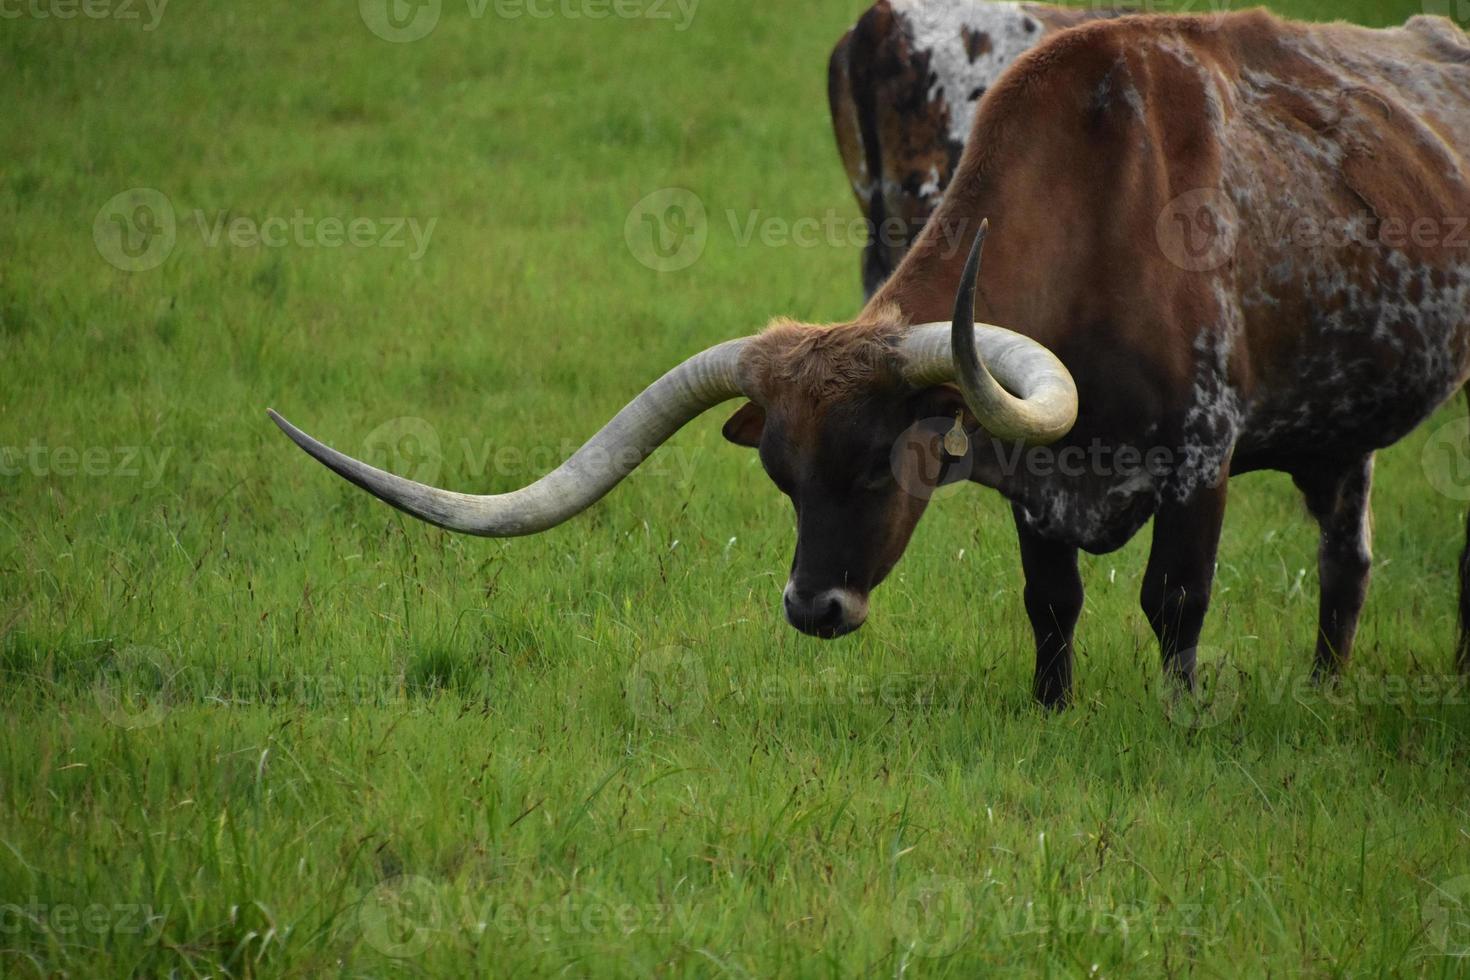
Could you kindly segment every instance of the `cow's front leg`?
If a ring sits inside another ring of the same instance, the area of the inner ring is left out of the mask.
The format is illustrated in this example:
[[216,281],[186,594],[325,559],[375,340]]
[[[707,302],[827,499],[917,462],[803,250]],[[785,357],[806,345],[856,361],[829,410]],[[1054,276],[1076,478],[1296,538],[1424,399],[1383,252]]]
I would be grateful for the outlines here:
[[1070,701],[1073,672],[1073,633],[1085,599],[1078,565],[1078,548],[1043,540],[1029,530],[1018,508],[1015,512],[1024,577],[1024,601],[1035,639],[1036,661],[1033,691],[1037,701],[1050,708],[1062,708]]
[[1156,513],[1151,550],[1141,593],[1141,605],[1159,641],[1165,675],[1192,690],[1197,645],[1208,606],[1225,506],[1227,480],[1223,474],[1215,487],[1200,487],[1184,502],[1165,502]]

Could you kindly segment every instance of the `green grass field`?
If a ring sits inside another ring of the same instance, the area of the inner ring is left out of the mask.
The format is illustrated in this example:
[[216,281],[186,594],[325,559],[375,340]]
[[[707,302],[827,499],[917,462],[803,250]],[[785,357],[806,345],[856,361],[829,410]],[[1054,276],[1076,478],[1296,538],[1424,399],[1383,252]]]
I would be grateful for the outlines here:
[[[825,111],[825,55],[865,3],[622,0],[623,17],[533,17],[519,5],[446,2],[432,34],[408,43],[381,40],[353,3],[117,3],[80,13],[63,0],[28,0],[0,18],[0,67],[8,93],[0,135],[0,709],[0,976],[641,975],[1462,976],[1470,949],[1470,709],[1451,672],[1458,556],[1469,489],[1447,446],[1465,424],[1459,403],[1379,460],[1375,581],[1349,682],[1330,696],[1306,685],[1316,618],[1315,530],[1284,477],[1236,480],[1206,642],[1210,695],[1198,704],[1161,697],[1154,640],[1135,603],[1148,539],[1087,564],[1077,708],[1047,717],[1028,698],[1032,657],[1009,513],[996,495],[969,487],[933,507],[863,632],[830,645],[801,637],[778,618],[793,521],[754,457],[720,439],[721,411],[695,422],[592,512],[544,537],[500,542],[454,537],[400,517],[306,459],[264,417],[267,404],[342,448],[461,489],[502,490],[524,483],[678,358],[786,314],[813,321],[845,319],[859,306],[858,242]],[[664,188],[687,188],[708,212],[704,252],[688,267],[658,271],[636,245],[640,200]],[[1394,24],[1418,3],[1282,3],[1287,13]],[[805,218],[834,223],[818,244],[783,242],[780,228]]]

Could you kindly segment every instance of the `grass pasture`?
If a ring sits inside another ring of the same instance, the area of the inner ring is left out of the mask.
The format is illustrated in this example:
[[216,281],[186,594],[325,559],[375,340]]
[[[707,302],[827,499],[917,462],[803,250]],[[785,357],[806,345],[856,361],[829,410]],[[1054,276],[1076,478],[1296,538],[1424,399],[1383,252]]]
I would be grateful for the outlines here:
[[[431,34],[397,43],[374,34],[423,28],[354,2],[113,4],[69,17],[61,0],[28,2],[0,18],[0,68],[9,92],[0,133],[0,863],[0,976],[643,975],[678,976],[1464,976],[1470,948],[1470,708],[1451,671],[1456,579],[1470,485],[1451,448],[1466,430],[1460,403],[1379,458],[1375,576],[1349,681],[1332,695],[1306,686],[1316,614],[1315,530],[1284,477],[1236,480],[1206,640],[1210,697],[1190,705],[1160,697],[1154,640],[1135,604],[1148,538],[1087,564],[1076,709],[1048,718],[1029,703],[1030,647],[1010,518],[998,498],[972,487],[934,505],[862,632],[832,645],[805,639],[778,621],[793,522],[753,455],[722,442],[722,411],[695,422],[586,516],[536,539],[461,539],[400,517],[301,456],[263,416],[268,404],[334,445],[457,488],[501,491],[526,482],[678,358],[786,314],[817,321],[849,317],[859,300],[855,214],[825,118],[825,55],[864,2],[625,4],[636,16],[568,17],[568,6],[445,2]],[[706,211],[698,261],[642,248],[640,202],[673,187]],[[1285,14],[1386,24],[1451,3],[1280,3]],[[816,244],[781,233],[804,217],[826,225]]]

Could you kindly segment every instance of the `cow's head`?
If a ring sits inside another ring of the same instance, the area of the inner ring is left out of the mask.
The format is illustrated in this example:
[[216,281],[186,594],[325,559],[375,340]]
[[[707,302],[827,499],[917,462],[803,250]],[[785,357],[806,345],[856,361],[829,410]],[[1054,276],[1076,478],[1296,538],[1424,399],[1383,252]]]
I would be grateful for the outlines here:
[[869,592],[895,567],[927,503],[928,491],[951,476],[969,435],[951,432],[958,422],[1001,439],[1048,443],[1067,433],[1076,418],[1077,396],[1071,377],[1053,354],[1027,337],[974,321],[974,290],[984,231],[972,249],[951,322],[910,326],[893,310],[878,308],[854,323],[824,328],[781,322],[755,337],[726,342],[692,357],[651,385],[555,471],[524,489],[498,496],[468,496],[417,484],[336,452],[271,412],[272,419],[308,453],[348,480],[411,515],[453,531],[499,537],[536,533],[565,521],[598,500],[684,424],[716,404],[741,396],[751,400],[726,423],[723,434],[734,443],[758,448],[765,471],[796,508],[798,544],[782,602],[787,620],[805,633],[831,638],[854,630],[865,620]]

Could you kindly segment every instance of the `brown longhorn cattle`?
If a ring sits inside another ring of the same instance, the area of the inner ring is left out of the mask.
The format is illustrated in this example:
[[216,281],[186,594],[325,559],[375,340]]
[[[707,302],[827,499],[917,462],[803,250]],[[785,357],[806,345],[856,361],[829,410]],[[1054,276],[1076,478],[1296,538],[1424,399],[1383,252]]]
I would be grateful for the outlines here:
[[828,89],[831,116],[838,146],[852,188],[870,228],[861,263],[865,296],[870,297],[893,271],[941,200],[959,163],[978,101],[1015,59],[1054,33],[1091,20],[1122,15],[1123,10],[1093,10],[986,0],[878,0],[841,39],[829,58]]
[[[1346,662],[1370,574],[1369,493],[1375,451],[1400,439],[1467,383],[1470,372],[1470,165],[1470,42],[1446,19],[1417,17],[1395,30],[1290,23],[1258,11],[1203,17],[1144,16],[1102,21],[1060,33],[1021,57],[980,102],[972,137],[945,200],[893,275],[853,323],[810,327],[787,322],[700,353],[653,384],[558,470],[524,490],[497,498],[456,495],[400,479],[340,455],[278,419],[298,444],[335,471],[411,514],[455,530],[494,536],[535,532],[588,507],[691,417],[742,393],[751,400],[725,426],[730,440],[752,446],[797,513],[797,546],[785,597],[787,619],[808,634],[836,636],[862,624],[870,592],[897,563],[935,485],[965,479],[998,489],[1013,503],[1036,651],[1035,695],[1046,704],[1063,704],[1071,689],[1074,627],[1084,602],[1077,552],[1114,550],[1155,519],[1141,605],[1159,640],[1166,672],[1188,685],[1209,598],[1229,476],[1266,468],[1291,474],[1321,526],[1321,603],[1315,671],[1329,676]],[[994,224],[979,276],[980,234],[968,260],[945,247],[956,229],[975,229],[985,216]],[[1460,668],[1469,668],[1470,550],[1462,560]]]

